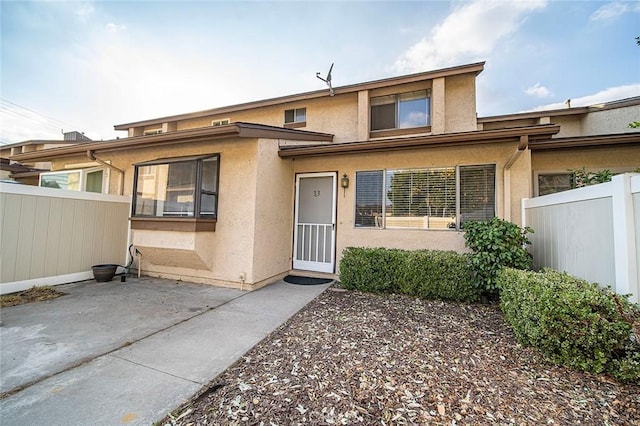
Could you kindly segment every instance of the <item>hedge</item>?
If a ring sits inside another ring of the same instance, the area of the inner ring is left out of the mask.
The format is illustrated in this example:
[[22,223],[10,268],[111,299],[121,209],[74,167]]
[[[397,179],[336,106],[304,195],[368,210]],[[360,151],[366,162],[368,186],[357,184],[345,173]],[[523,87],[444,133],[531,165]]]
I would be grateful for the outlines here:
[[340,265],[340,282],[345,288],[377,293],[399,293],[421,298],[469,302],[478,301],[481,292],[474,284],[467,256],[453,251],[421,250],[412,251],[381,248],[352,248],[344,249]]
[[595,373],[606,372],[623,381],[640,381],[640,343],[635,335],[640,329],[640,311],[637,305],[630,303],[627,297],[618,295],[607,289],[600,289],[596,283],[590,283],[567,274],[551,270],[536,272],[505,268],[498,275],[498,284],[501,290],[501,307],[507,322],[511,325],[520,344],[538,348],[548,361]]

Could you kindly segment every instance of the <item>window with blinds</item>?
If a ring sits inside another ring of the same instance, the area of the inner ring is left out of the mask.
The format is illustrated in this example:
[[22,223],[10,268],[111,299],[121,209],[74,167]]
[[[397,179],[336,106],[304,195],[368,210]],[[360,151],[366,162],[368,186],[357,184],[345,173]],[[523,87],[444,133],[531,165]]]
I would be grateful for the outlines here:
[[478,166],[464,166],[459,168],[460,192],[460,217],[461,223],[468,221],[482,221],[489,220],[495,216],[495,165],[480,165]]
[[463,222],[470,220],[488,220],[495,216],[495,165],[478,165],[441,168],[369,171],[356,172],[356,209],[355,226],[395,229],[460,229]]
[[356,192],[355,227],[382,227],[382,219],[383,209],[382,200],[384,195],[383,191],[384,187],[384,178],[382,169],[375,171],[368,171],[356,172]]

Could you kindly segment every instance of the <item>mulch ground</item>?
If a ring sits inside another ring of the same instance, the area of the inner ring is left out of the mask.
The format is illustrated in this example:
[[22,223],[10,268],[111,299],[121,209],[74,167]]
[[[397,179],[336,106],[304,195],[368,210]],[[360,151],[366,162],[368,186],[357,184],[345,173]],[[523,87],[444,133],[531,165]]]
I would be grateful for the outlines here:
[[251,425],[418,424],[447,425],[477,424],[640,425],[640,384],[618,384],[605,375],[595,375],[571,370],[546,363],[536,351],[519,345],[496,305],[468,305],[421,300],[395,295],[376,295],[329,289],[255,347],[190,401],[162,421],[162,425],[196,425],[247,424]]
[[30,289],[19,292],[9,294],[0,296],[0,307],[6,307],[19,305],[27,303],[54,299],[67,294],[46,286],[41,287],[33,287]]

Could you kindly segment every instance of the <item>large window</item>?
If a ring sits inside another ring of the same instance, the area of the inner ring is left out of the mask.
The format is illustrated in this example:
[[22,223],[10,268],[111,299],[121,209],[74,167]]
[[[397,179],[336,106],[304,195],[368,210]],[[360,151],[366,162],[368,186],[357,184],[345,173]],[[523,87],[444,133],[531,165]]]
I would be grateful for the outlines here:
[[371,98],[371,131],[403,128],[421,127],[430,125],[430,92],[427,90],[418,91],[386,96],[377,97]]
[[487,220],[495,216],[495,165],[481,165],[440,168],[363,171],[356,173],[356,204],[355,227],[433,229],[460,229],[464,222],[470,220]]
[[133,216],[152,217],[217,218],[218,181],[219,171],[219,155],[182,158],[167,160],[160,160],[136,164],[135,169],[134,184]]
[[83,169],[49,172],[41,173],[39,182],[39,186],[78,191],[82,191],[98,193],[107,193],[107,181],[105,170],[101,168],[91,168],[89,169]]

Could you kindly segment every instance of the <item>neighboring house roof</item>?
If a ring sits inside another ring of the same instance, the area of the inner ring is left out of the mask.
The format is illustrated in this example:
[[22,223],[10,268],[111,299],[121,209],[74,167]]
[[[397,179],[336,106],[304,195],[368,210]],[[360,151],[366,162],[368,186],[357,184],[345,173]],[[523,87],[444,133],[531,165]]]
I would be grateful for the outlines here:
[[553,135],[559,132],[560,125],[541,125],[482,131],[475,131],[411,137],[403,137],[355,142],[339,143],[327,145],[301,146],[280,146],[279,157],[292,157],[317,156],[392,150],[400,150],[418,148],[446,146],[454,146],[501,142],[519,142],[521,137],[527,137],[529,143],[550,140]]
[[614,101],[601,103],[588,106],[580,107],[562,108],[558,109],[529,111],[510,114],[480,117],[476,120],[480,124],[491,122],[509,121],[521,119],[532,119],[553,116],[578,115],[582,115],[594,112],[611,109],[622,108],[636,105],[640,105],[640,97],[632,97]]
[[632,146],[640,144],[640,132],[633,133],[615,134],[567,137],[533,141],[529,144],[529,148],[533,151],[556,149],[587,148],[602,147]]
[[[197,118],[234,112],[304,100],[325,97],[328,93],[327,89],[314,91],[251,102],[217,108],[201,111],[121,124],[113,126],[115,130],[127,130],[132,127],[147,126],[167,122]],[[374,89],[383,87],[457,75],[473,73],[477,75],[484,70],[485,61],[471,64],[412,74],[333,88],[336,95]]]
[[15,174],[16,173],[35,172],[36,174],[42,171],[48,171],[44,170],[25,166],[19,163],[10,163],[8,159],[2,158],[0,161],[0,170],[8,171]]
[[92,142],[19,154],[12,156],[12,160],[19,161],[48,160],[53,158],[83,153],[89,151],[96,153],[114,151],[138,147],[158,146],[170,144],[189,143],[205,140],[220,139],[232,137],[249,138],[279,139],[315,142],[330,142],[334,139],[331,134],[284,128],[259,124],[239,122],[235,122],[228,125],[213,127],[204,127],[144,136],[137,136],[107,141]]

